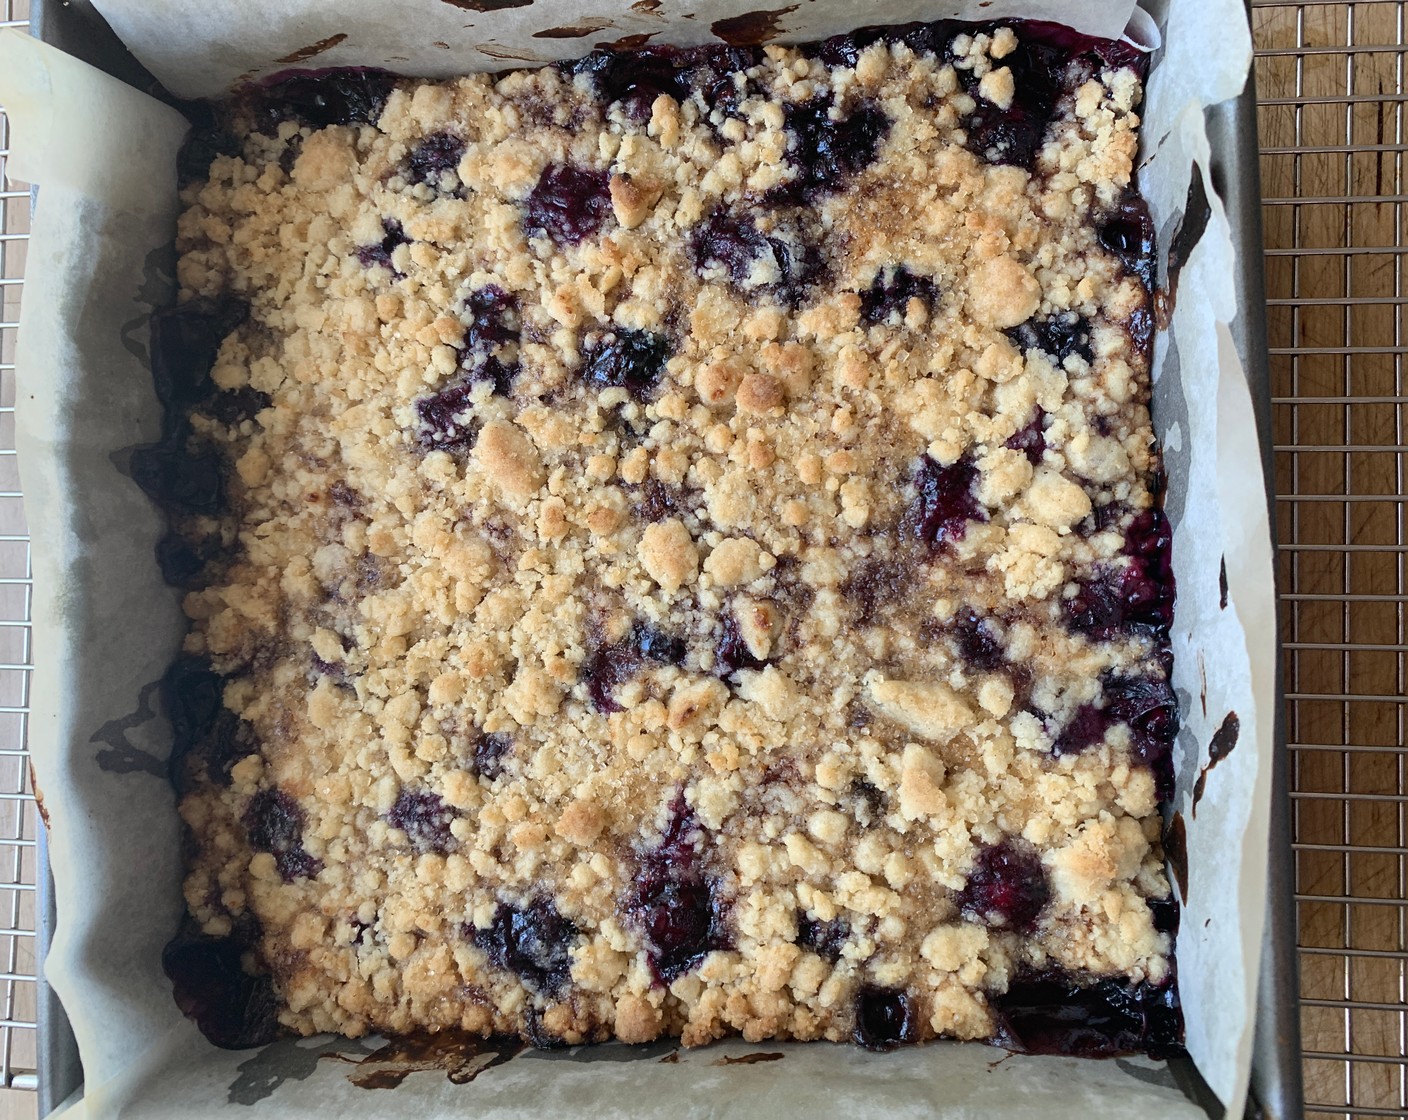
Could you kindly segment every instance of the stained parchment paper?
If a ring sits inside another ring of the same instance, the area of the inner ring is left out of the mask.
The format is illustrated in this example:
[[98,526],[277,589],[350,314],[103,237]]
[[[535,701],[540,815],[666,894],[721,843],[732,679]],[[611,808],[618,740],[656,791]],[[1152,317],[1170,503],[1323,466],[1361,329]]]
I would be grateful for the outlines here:
[[[10,32],[0,37],[0,96],[13,125],[11,175],[40,184],[19,340],[18,457],[34,544],[34,671],[30,748],[50,821],[58,922],[45,973],[71,1017],[88,1081],[64,1115],[153,1117],[322,1115],[562,1117],[809,1116],[1117,1118],[1201,1117],[1160,1063],[1010,1056],[981,1045],[938,1044],[880,1056],[826,1044],[766,1046],[783,1060],[722,1067],[720,1057],[750,1049],[736,1042],[658,1062],[670,1047],[640,1051],[614,1046],[521,1056],[462,1086],[433,1071],[412,1074],[393,1092],[359,1089],[346,1075],[376,1044],[320,1037],[235,1054],[214,1049],[176,1010],[158,961],[182,911],[177,815],[163,769],[170,736],[154,688],[183,632],[177,593],[163,586],[151,556],[161,518],[125,473],[131,448],[157,436],[159,412],[146,361],[146,316],[173,296],[174,158],[185,124],[171,109],[41,44]],[[1265,892],[1275,653],[1270,540],[1251,397],[1225,325],[1234,319],[1236,250],[1209,181],[1210,217],[1180,277],[1171,328],[1156,344],[1155,424],[1165,447],[1178,593],[1173,649],[1184,728],[1177,746],[1174,815],[1188,840],[1177,963],[1194,1063],[1230,1115],[1240,1117],[1247,1083]],[[814,0],[749,17],[748,1],[542,0],[504,9],[502,0],[286,0],[277,6],[229,0],[99,0],[98,5],[136,56],[178,94],[219,94],[236,78],[300,66],[367,64],[434,76],[569,56],[633,34],[685,45],[774,29],[784,41],[812,39],[867,23],[953,16],[1047,18],[1117,38],[1131,16],[1131,0],[948,2]],[[1250,61],[1250,37],[1241,0],[1163,0],[1145,5],[1161,25],[1164,45],[1147,88],[1140,180],[1165,248],[1176,234],[1192,177],[1210,166],[1202,108],[1239,93]],[[1210,768],[1209,743],[1236,722],[1235,748]],[[1136,11],[1131,33],[1148,43],[1152,21]]]

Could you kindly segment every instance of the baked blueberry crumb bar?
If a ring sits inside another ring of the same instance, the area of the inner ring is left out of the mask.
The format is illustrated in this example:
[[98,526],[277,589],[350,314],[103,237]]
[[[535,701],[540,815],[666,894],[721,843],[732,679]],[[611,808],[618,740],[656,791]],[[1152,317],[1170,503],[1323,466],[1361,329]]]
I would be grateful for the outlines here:
[[430,83],[368,71],[292,76],[221,106],[183,150],[178,306],[152,317],[152,367],[167,419],[162,440],[133,454],[132,475],[171,515],[158,557],[192,624],[163,689],[176,740],[171,767],[187,832],[186,929],[166,952],[179,1003],[222,1046],[256,1045],[282,1031],[499,1033],[545,1045],[603,1040],[850,1039],[874,1049],[941,1036],[1079,1053],[1170,1052],[1182,1036],[1171,958],[1175,914],[1159,841],[1178,709],[1168,679],[1173,585],[1149,412],[1153,227],[1133,182],[1142,64],[1129,47],[1021,23],[880,28],[810,46],[597,53],[573,64]]

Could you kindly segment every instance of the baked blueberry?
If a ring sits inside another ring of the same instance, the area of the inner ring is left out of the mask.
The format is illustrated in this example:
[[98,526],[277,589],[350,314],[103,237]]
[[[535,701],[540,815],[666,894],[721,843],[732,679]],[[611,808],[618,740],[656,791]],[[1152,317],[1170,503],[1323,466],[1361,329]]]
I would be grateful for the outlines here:
[[562,245],[576,245],[598,231],[612,210],[606,172],[569,165],[550,164],[543,172],[525,204],[524,231],[531,237],[543,236]]

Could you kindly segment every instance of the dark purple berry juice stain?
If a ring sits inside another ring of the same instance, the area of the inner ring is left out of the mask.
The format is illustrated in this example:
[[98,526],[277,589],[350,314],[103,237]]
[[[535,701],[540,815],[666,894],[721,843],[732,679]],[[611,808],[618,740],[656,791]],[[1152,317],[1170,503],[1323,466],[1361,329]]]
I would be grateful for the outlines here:
[[430,791],[422,790],[417,791],[402,789],[387,815],[388,824],[405,832],[413,847],[423,853],[433,852],[443,854],[456,843],[450,826],[458,814],[440,797]]
[[223,341],[249,317],[249,304],[233,298],[214,300],[201,298],[180,304],[173,308],[153,312],[150,321],[150,357],[153,379],[158,399],[169,412],[178,414],[206,399],[214,388],[210,375]]
[[637,400],[646,400],[657,386],[671,353],[669,341],[663,336],[640,330],[618,328],[607,333],[586,349],[583,374],[588,383],[600,389],[615,387],[625,388]]
[[999,668],[1006,662],[1004,648],[1001,640],[988,621],[972,610],[961,611],[949,626],[949,630],[956,642],[959,656],[967,666],[981,672],[990,672]]
[[473,381],[460,381],[435,394],[418,399],[415,404],[418,423],[415,436],[421,447],[427,450],[442,450],[453,453],[466,452],[472,448],[478,433],[478,425],[474,418]]
[[395,268],[392,259],[395,249],[402,245],[411,244],[411,239],[406,236],[400,221],[388,217],[382,219],[383,237],[379,242],[357,248],[356,255],[361,264],[366,267],[380,266],[388,270],[397,278],[401,278],[405,275]]
[[156,545],[155,554],[164,582],[170,586],[186,590],[196,590],[204,584],[209,566],[227,555],[219,535],[204,536],[191,541],[172,530],[164,535]]
[[1121,636],[1149,636],[1166,644],[1168,629],[1171,624],[1175,589],[1171,561],[1171,530],[1161,510],[1148,510],[1140,513],[1127,531],[1124,552],[1129,561],[1123,565],[1110,565],[1079,584],[1076,594],[1063,604],[1067,626],[1096,640],[1109,640]]
[[225,465],[218,453],[211,451],[186,451],[183,439],[175,438],[168,442],[137,448],[132,453],[130,461],[131,476],[140,488],[155,502],[169,512],[216,515],[223,509],[225,494]]
[[272,81],[254,91],[256,122],[260,131],[273,134],[282,121],[291,120],[315,130],[334,125],[375,124],[397,80],[394,75],[371,68],[349,68],[298,73]]
[[789,135],[786,159],[796,172],[791,182],[772,188],[764,199],[773,206],[805,206],[819,198],[844,188],[851,177],[872,164],[890,127],[890,119],[876,104],[864,101],[833,117],[833,100],[829,94],[790,104],[784,108],[784,126]]
[[614,643],[595,645],[587,660],[583,675],[589,697],[597,711],[607,714],[624,710],[614,695],[616,689],[640,671],[646,662],[682,666],[688,653],[684,638],[666,633],[645,623],[637,623],[626,637]]
[[849,925],[842,917],[824,921],[810,916],[804,911],[798,911],[796,946],[814,953],[833,964],[839,960],[850,933]]
[[918,1011],[913,1000],[906,991],[866,984],[859,989],[855,998],[853,1040],[859,1045],[872,1052],[887,1052],[905,1044],[918,1042],[920,1027]]
[[1038,852],[1033,846],[1021,840],[1009,837],[978,852],[966,883],[955,899],[964,917],[993,928],[1030,933],[1050,899],[1050,887]]
[[173,984],[173,998],[184,1015],[195,1022],[203,1035],[213,1044],[223,1049],[240,1050],[266,1045],[280,1036],[278,1014],[283,1005],[268,975],[253,976],[245,972],[241,959],[245,947],[234,937],[178,936],[163,949],[162,969]]
[[914,477],[914,497],[907,516],[913,535],[933,547],[941,547],[965,538],[968,521],[988,521],[987,514],[975,497],[973,491],[978,472],[970,456],[966,454],[952,464],[943,466],[927,455],[923,457]]
[[1183,1017],[1175,983],[1171,981],[1159,986],[1050,970],[1019,975],[1003,995],[988,996],[998,1024],[996,1042],[1006,1048],[1024,1053],[1106,1057],[1140,1054],[1162,1059],[1183,1053]]
[[861,319],[870,324],[887,323],[897,324],[903,322],[910,300],[917,299],[930,311],[938,301],[940,293],[937,285],[931,277],[915,275],[904,265],[886,267],[877,274],[869,287],[859,292]]
[[518,341],[521,332],[517,315],[518,307],[516,297],[497,285],[490,284],[474,290],[466,297],[465,305],[470,317],[464,340],[465,351],[489,354],[496,345]]
[[490,781],[500,776],[503,772],[506,761],[513,749],[513,740],[511,736],[501,733],[480,733],[475,737],[471,746],[469,770],[478,776]]
[[1153,769],[1159,798],[1171,797],[1173,782],[1171,752],[1180,725],[1177,699],[1168,681],[1157,677],[1128,675],[1108,672],[1101,677],[1102,697],[1098,703],[1085,703],[1078,708],[1056,738],[1053,749],[1057,756],[1077,753],[1102,742],[1110,728],[1121,724],[1128,725],[1131,737],[1131,752],[1137,760]]
[[[794,308],[800,306],[808,290],[825,271],[820,251],[801,236],[791,239],[762,234],[751,217],[732,213],[722,208],[717,208],[691,231],[690,247],[696,269],[703,273],[721,266],[726,270],[734,286],[741,291],[762,290],[772,292],[784,304]],[[759,289],[749,289],[745,286],[759,261],[768,261],[775,266],[779,279]]]
[[741,670],[761,670],[768,662],[753,655],[742,634],[736,617],[732,612],[725,614],[719,624],[715,658],[718,675],[729,676]]
[[303,811],[294,798],[278,789],[264,789],[255,794],[242,816],[250,845],[255,851],[273,853],[279,872],[286,881],[315,876],[321,869],[321,862],[308,854],[301,845],[305,820]]
[[1041,462],[1046,450],[1045,423],[1048,414],[1039,408],[1033,420],[1017,432],[1005,442],[1004,447],[1024,453],[1030,463],[1035,466]]
[[1006,335],[1023,351],[1036,350],[1050,355],[1058,365],[1069,357],[1078,356],[1089,364],[1094,356],[1090,321],[1073,313],[1067,312],[1043,318],[1034,318],[1006,331]]
[[609,193],[609,178],[606,172],[569,165],[550,164],[542,173],[525,204],[524,228],[529,237],[545,237],[560,245],[575,245],[597,233],[612,210]]
[[671,820],[659,844],[639,855],[639,869],[634,886],[622,909],[644,940],[647,961],[658,983],[667,984],[697,966],[710,951],[727,947],[730,943],[726,927],[726,906],[705,867],[706,835],[680,794],[671,807]]
[[225,679],[214,672],[204,658],[182,657],[169,668],[162,681],[161,694],[164,708],[172,725],[173,743],[168,763],[168,773],[173,786],[181,794],[191,787],[196,770],[203,769],[206,780],[219,787],[228,787],[235,764],[259,749],[253,727],[223,706],[222,699]]
[[467,930],[475,944],[487,953],[495,967],[515,974],[533,991],[551,997],[560,997],[570,981],[571,949],[580,932],[575,925],[561,916],[550,899],[537,899],[522,908],[500,903],[488,928]]
[[1098,230],[1099,244],[1118,258],[1126,270],[1140,281],[1147,292],[1152,292],[1154,277],[1155,230],[1148,204],[1132,187],[1123,196],[1114,209],[1101,220]]
[[414,184],[425,184],[438,188],[444,172],[457,170],[466,147],[464,139],[450,132],[438,131],[423,137],[412,149],[405,162],[405,175],[408,181]]

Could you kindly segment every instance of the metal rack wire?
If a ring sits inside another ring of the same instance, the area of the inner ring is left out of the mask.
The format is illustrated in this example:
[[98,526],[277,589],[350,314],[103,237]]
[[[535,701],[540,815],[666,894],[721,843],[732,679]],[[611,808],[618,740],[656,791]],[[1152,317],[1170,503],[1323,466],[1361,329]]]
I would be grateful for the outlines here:
[[1408,353],[1405,146],[1405,3],[1401,0],[1314,4],[1253,0],[1262,161],[1282,622],[1292,787],[1307,1117],[1408,1116],[1408,744],[1408,522],[1408,431],[1404,357]]

